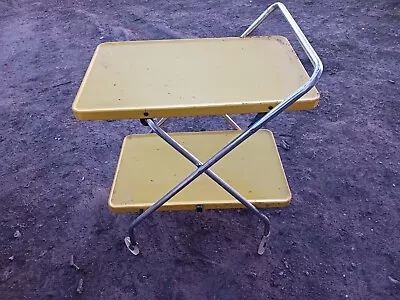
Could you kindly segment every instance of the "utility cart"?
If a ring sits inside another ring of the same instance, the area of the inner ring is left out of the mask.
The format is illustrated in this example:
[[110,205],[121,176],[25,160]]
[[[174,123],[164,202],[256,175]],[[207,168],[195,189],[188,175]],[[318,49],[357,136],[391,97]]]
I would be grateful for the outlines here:
[[[277,2],[266,9],[240,37],[164,40],[113,42],[101,44],[97,47],[73,104],[73,112],[79,120],[102,120],[137,119],[150,130],[150,134],[133,134],[125,137],[108,203],[113,212],[140,212],[131,224],[125,242],[129,250],[136,255],[140,253],[133,229],[156,210],[192,210],[201,211],[210,209],[247,208],[264,222],[264,232],[257,250],[260,255],[264,253],[270,231],[270,219],[257,208],[285,207],[290,203],[291,195],[273,135],[269,130],[260,128],[285,110],[300,110],[313,109],[318,104],[319,94],[315,86],[321,75],[323,67],[320,59],[284,5]],[[281,36],[248,37],[276,8],[282,12],[314,67],[313,73],[309,76],[286,38]],[[211,132],[185,132],[168,134],[160,127],[170,117],[222,115],[234,130]],[[247,129],[241,129],[229,114],[258,113]]]

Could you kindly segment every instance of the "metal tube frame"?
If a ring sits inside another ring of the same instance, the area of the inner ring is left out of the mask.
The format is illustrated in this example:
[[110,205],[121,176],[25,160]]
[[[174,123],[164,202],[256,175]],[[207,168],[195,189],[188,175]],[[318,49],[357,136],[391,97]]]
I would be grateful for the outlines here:
[[318,82],[323,70],[322,62],[309,42],[285,6],[281,3],[277,2],[268,7],[246,30],[241,36],[243,39],[254,31],[272,12],[278,8],[283,14],[285,18],[293,30],[300,44],[315,68],[309,80],[286,99],[253,123],[245,130],[209,159],[205,163],[201,163],[198,159],[183,147],[164,131],[151,119],[145,120],[154,132],[190,161],[196,165],[197,169],[189,175],[139,216],[133,220],[129,227],[129,236],[125,240],[126,244],[131,252],[136,255],[140,252],[134,234],[134,228],[140,223],[203,173],[205,173],[212,179],[240,202],[263,220],[265,225],[264,232],[258,251],[259,254],[263,254],[266,245],[266,241],[270,231],[269,219],[263,214],[253,205],[244,198],[210,169],[215,164],[226,155],[242,143],[261,128],[265,124],[273,119],[308,92]]
[[[238,130],[242,130],[240,126],[227,114],[224,114],[223,117],[228,124],[232,127],[232,129]],[[160,126],[164,124],[169,118],[161,118],[157,123],[158,126]],[[147,133],[153,133],[154,131],[152,129]]]

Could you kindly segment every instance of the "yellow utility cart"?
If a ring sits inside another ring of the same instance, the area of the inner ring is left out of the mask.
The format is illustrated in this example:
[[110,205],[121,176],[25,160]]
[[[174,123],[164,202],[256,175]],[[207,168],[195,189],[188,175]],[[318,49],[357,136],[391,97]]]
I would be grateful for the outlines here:
[[[115,42],[99,44],[95,52],[73,104],[73,112],[79,120],[93,120],[140,119],[143,125],[151,127],[151,134],[136,134],[125,137],[108,203],[114,212],[142,212],[129,226],[129,233],[125,240],[128,249],[135,255],[140,253],[133,229],[143,220],[156,210],[197,210],[247,207],[264,221],[265,226],[258,253],[264,253],[270,230],[269,219],[257,208],[280,207],[287,206],[292,198],[272,132],[260,128],[286,109],[312,109],[318,104],[319,94],[314,87],[320,77],[323,67],[320,59],[284,5],[277,2],[265,10],[249,28],[239,37],[194,39]],[[314,67],[313,74],[309,76],[286,38],[279,36],[248,37],[270,13],[277,8],[281,10]],[[200,116],[221,114],[234,130],[211,132],[188,132],[168,134],[160,126],[170,117]],[[228,114],[259,113],[247,129],[242,130]],[[161,118],[157,123],[153,118]]]

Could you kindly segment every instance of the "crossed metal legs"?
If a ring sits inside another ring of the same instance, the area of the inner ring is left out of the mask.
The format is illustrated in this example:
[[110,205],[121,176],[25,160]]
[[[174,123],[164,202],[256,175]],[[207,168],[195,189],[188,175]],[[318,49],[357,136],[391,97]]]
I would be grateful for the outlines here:
[[[206,174],[252,212],[258,216],[264,223],[264,231],[262,239],[258,249],[258,254],[262,255],[264,253],[266,246],[267,238],[270,232],[270,222],[267,216],[260,212],[254,205],[249,202],[233,188],[229,185],[208,167],[203,172]],[[204,166],[202,162],[177,142],[163,130],[151,119],[145,119],[146,122],[154,132],[191,162],[199,168]],[[129,237],[125,237],[125,242],[129,250],[135,255],[139,254],[139,248],[134,233],[134,229],[139,223],[172,197],[166,200],[161,199],[144,212],[132,222],[129,228]],[[190,183],[186,184],[179,189],[181,190]]]

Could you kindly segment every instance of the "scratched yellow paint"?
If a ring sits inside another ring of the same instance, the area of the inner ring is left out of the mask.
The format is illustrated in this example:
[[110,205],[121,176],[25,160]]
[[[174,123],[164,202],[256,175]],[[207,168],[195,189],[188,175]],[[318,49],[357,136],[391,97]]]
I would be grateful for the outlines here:
[[[286,98],[310,78],[286,38],[279,36],[269,36],[271,37],[191,39],[150,41],[136,41],[103,43],[97,47],[73,104],[73,110],[76,117],[83,120],[195,116],[208,115],[266,112]],[[318,104],[319,92],[314,88],[294,104],[289,109],[312,109]]]

